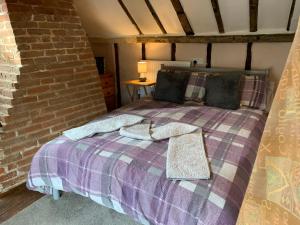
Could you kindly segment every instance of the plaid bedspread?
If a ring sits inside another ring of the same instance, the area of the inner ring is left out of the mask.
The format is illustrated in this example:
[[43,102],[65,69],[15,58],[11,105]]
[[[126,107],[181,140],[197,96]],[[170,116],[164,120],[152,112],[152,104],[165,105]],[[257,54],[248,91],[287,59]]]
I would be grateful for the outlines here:
[[37,153],[33,159],[27,183],[29,189],[51,194],[53,188],[69,192],[74,192],[87,197],[102,205],[112,208],[119,212],[127,214],[137,221],[143,224],[184,225],[231,225],[235,224],[255,159],[266,118],[261,110],[241,109],[233,111],[203,106],[188,105],[182,106],[164,102],[149,101],[145,100],[118,110],[101,118],[127,113],[141,115],[152,120],[156,124],[164,124],[174,120],[199,126],[203,129],[205,145],[212,173],[210,180],[181,181],[167,180],[166,175],[166,155],[168,140],[156,142],[135,140],[120,136],[117,132],[100,135],[74,142],[63,136],[57,138],[44,145]]

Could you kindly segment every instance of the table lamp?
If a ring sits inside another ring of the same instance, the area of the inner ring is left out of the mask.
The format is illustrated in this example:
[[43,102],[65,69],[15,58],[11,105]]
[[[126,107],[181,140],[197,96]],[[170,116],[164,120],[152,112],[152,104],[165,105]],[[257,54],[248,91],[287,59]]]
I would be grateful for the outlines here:
[[147,79],[145,74],[147,73],[147,62],[143,61],[139,61],[137,65],[138,69],[138,73],[140,74],[139,81],[141,82],[145,82]]

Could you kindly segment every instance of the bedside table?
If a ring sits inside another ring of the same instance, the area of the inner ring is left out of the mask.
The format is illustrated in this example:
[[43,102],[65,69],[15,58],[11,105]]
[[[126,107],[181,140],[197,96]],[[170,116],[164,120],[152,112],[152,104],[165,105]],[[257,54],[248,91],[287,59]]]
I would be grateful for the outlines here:
[[[126,80],[128,81],[124,81],[124,83],[126,86],[127,91],[131,101],[132,102],[136,99],[137,95],[137,91],[139,88],[143,88],[145,92],[146,96],[149,96],[147,89],[147,87],[155,86],[156,82],[154,81],[149,81],[141,82],[138,80]],[[132,91],[131,92],[130,87],[132,87]]]

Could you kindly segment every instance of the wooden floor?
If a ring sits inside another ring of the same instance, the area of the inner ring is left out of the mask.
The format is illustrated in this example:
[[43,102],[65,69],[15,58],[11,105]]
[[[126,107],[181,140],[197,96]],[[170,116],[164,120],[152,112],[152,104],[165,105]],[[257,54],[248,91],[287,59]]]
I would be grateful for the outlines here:
[[6,193],[0,195],[0,224],[11,217],[18,213],[20,211],[28,206],[43,196],[43,194],[37,192],[31,191],[26,188],[25,183],[11,190]]

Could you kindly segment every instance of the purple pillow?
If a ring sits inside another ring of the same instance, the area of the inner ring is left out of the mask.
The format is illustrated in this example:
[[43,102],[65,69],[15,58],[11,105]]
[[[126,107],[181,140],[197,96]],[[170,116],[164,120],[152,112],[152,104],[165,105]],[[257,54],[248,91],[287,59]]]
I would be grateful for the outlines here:
[[252,108],[264,110],[266,109],[266,100],[267,80],[267,76],[263,75],[245,75],[244,78],[243,86],[241,96],[241,104],[242,106],[246,106]]
[[185,100],[189,101],[202,102],[205,95],[205,86],[207,73],[203,72],[192,72],[190,77],[189,80],[185,94]]

